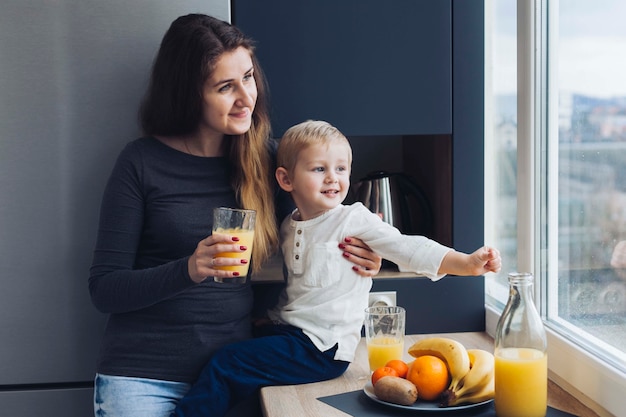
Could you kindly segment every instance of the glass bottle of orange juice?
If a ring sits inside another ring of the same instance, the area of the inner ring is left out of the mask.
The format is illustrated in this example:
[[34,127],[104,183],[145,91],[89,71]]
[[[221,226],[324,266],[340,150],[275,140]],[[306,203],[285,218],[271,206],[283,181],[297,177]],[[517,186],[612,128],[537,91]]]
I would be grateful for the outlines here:
[[533,275],[529,273],[511,273],[508,278],[509,284],[509,298],[497,325],[495,337],[495,409],[497,417],[545,417],[547,410],[547,339],[542,320],[533,301]]

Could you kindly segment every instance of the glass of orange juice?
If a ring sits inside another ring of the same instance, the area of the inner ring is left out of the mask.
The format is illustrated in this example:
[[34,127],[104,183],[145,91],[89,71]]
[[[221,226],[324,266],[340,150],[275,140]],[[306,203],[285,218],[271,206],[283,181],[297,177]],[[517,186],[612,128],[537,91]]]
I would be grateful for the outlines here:
[[[225,278],[232,283],[245,283],[249,268],[251,254],[252,252],[256,214],[255,210],[238,209],[219,207],[214,209],[213,218],[213,232],[235,236],[239,238],[238,244],[248,247],[245,252],[226,252],[216,254],[216,257],[237,258],[247,260],[247,263],[233,266],[215,266],[215,269],[239,272],[239,277]],[[224,278],[218,277],[214,277],[215,282],[224,282]]]
[[396,359],[403,360],[405,327],[405,309],[397,306],[376,306],[365,309],[365,319],[364,324],[370,369],[372,372],[381,367],[391,360]]

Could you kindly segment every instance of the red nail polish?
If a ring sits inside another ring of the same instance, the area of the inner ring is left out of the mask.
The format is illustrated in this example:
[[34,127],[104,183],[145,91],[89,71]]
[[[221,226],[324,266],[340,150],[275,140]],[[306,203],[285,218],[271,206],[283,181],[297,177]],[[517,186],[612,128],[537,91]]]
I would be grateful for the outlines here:
[[240,273],[235,271],[234,273],[233,271],[233,276],[239,276],[240,274]]
[[238,237],[232,237],[232,241],[237,242],[240,240]]
[[345,242],[350,243],[351,242],[351,238],[347,237],[344,239]]
[[352,270],[357,271],[358,271],[358,267],[356,266],[352,266]]
[[240,248],[240,250],[244,251],[247,250],[247,246],[241,245]]
[[338,245],[340,249],[345,249],[346,247],[346,245],[342,243]]
[[241,259],[241,263],[243,264],[247,264],[249,262],[245,259]]
[[344,252],[343,255],[345,258],[349,258],[350,254],[346,252]]

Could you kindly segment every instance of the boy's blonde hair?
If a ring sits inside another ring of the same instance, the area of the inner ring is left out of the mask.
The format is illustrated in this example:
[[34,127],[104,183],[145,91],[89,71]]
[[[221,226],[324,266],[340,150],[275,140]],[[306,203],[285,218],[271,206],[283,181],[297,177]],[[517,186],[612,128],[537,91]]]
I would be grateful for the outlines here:
[[327,122],[323,121],[307,120],[288,129],[284,134],[279,144],[277,152],[277,166],[285,168],[288,172],[292,172],[298,159],[298,155],[300,151],[314,145],[319,145],[344,144],[347,148],[349,152],[349,163],[352,163],[352,151],[348,140],[338,129]]

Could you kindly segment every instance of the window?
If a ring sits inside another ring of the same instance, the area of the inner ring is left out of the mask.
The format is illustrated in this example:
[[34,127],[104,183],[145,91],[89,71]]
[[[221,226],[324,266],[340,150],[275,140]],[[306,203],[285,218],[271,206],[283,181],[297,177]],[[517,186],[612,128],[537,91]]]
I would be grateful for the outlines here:
[[536,278],[536,301],[542,312],[549,334],[549,367],[554,379],[566,388],[580,391],[590,398],[589,407],[601,407],[618,416],[626,406],[623,393],[626,388],[626,75],[626,27],[622,22],[626,7],[620,0],[519,1],[511,0],[487,0],[486,5],[486,106],[485,111],[486,143],[486,240],[501,249],[504,267],[501,274],[487,278],[488,329],[494,325],[507,297],[507,273],[514,270],[533,272]]

